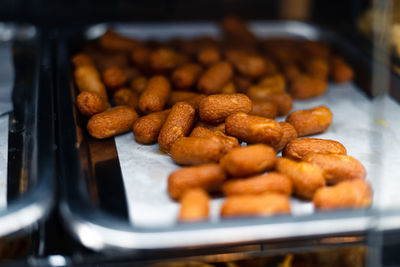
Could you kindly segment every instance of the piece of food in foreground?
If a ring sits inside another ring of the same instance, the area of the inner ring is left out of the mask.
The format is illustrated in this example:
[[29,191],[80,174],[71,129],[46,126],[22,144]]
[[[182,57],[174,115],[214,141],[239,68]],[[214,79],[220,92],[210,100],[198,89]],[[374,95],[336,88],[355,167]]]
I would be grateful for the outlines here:
[[193,188],[195,189],[190,189],[184,192],[180,200],[180,210],[178,218],[179,222],[188,222],[203,221],[208,219],[209,215],[209,201],[210,199],[207,193],[203,189],[199,188]]
[[153,76],[148,82],[146,87],[140,96],[138,106],[141,111],[146,114],[154,112],[161,111],[164,107],[167,102],[170,92],[170,84],[168,79],[163,76]]
[[259,194],[268,192],[273,193],[278,193],[282,194],[291,195],[293,187],[292,182],[286,175],[280,173],[274,172],[269,172],[268,174],[264,174],[250,177],[242,178],[231,179],[227,181],[223,184],[222,189],[223,193],[227,196],[234,195],[244,195]]
[[117,106],[117,107],[107,110],[101,113],[95,115],[90,118],[87,125],[87,129],[90,135],[96,138],[101,139],[107,138],[113,136],[130,131],[134,123],[138,117],[138,115],[135,110],[130,107],[124,106]]
[[133,126],[133,133],[137,142],[143,144],[152,144],[156,142],[160,132],[161,128],[166,120],[168,115],[172,110],[169,109],[158,112],[151,113],[136,120]]
[[213,131],[207,128],[199,126],[196,126],[192,131],[190,135],[190,137],[196,137],[211,138],[217,140],[224,146],[223,153],[224,154],[233,148],[238,147],[240,145],[238,141],[235,137],[225,135],[223,132],[219,131]]
[[348,155],[332,154],[312,153],[308,153],[302,160],[318,166],[324,170],[325,177],[327,184],[335,184],[343,181],[357,179],[365,179],[366,175],[366,171],[363,165],[356,159]]
[[195,137],[181,137],[172,144],[170,148],[171,159],[172,158],[176,164],[183,165],[195,165],[216,162],[218,162],[224,153],[224,146],[219,140],[211,138]]
[[346,155],[347,153],[346,148],[342,144],[338,142],[333,140],[314,138],[299,138],[289,142],[285,147],[282,152],[282,156],[295,160],[301,160],[306,154],[314,152],[314,153],[335,154],[341,154]]
[[370,184],[366,180],[362,179],[354,179],[356,180],[345,181],[337,184],[333,186],[321,188],[317,190],[313,198],[313,202],[316,209],[325,210],[337,209],[352,208],[364,208],[370,206],[372,202],[373,193]]
[[168,152],[172,144],[178,139],[187,135],[190,131],[194,122],[195,118],[195,109],[189,104],[185,102],[179,102],[174,105],[168,115],[166,120],[161,129],[158,138],[158,142],[161,150]]
[[275,145],[279,143],[283,134],[281,127],[277,121],[270,119],[262,117],[250,115],[241,112],[228,116],[225,122],[226,132],[227,134],[235,137],[242,141],[249,143],[263,143],[269,145]]
[[189,167],[180,168],[169,175],[168,180],[168,192],[172,199],[178,200],[186,190],[196,188],[201,188],[208,192],[218,192],[226,179],[226,175],[223,169],[217,164],[211,163],[212,164],[207,164]]
[[105,111],[109,106],[109,104],[104,101],[100,96],[95,93],[87,91],[82,91],[77,97],[77,106],[81,114],[82,114],[89,117],[95,114]]
[[321,133],[328,129],[332,122],[332,112],[327,107],[323,106],[319,106],[314,108],[306,110],[299,110],[292,113],[287,116],[286,121],[293,125],[297,132],[299,137]]
[[280,214],[287,214],[291,211],[289,198],[287,195],[272,193],[263,193],[265,194],[253,195],[240,195],[228,196],[221,209],[221,217],[235,217],[258,216],[268,216]]
[[282,137],[278,144],[274,145],[273,144],[274,149],[278,152],[282,150],[286,145],[288,143],[293,140],[294,140],[298,137],[296,129],[289,123],[285,122],[279,122],[280,125],[283,133]]
[[320,188],[325,186],[325,182],[323,170],[317,166],[304,162],[298,162],[285,158],[278,158],[276,164],[276,170],[281,173],[286,175],[292,180],[294,188],[294,193],[301,198],[308,200],[311,200],[316,190]]
[[235,148],[229,151],[220,161],[221,166],[225,169],[228,174],[235,177],[244,177],[260,173],[273,167],[275,163],[276,159],[276,155],[274,149],[266,145],[261,144],[257,144],[244,147]]

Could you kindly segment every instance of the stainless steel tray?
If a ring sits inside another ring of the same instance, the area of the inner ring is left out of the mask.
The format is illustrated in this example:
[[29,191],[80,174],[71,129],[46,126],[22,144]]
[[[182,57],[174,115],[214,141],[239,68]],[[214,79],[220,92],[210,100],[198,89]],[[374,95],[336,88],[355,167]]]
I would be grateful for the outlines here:
[[[9,43],[10,47],[9,55],[6,51],[0,60],[6,60],[10,56],[13,76],[3,77],[11,79],[12,93],[10,109],[7,109],[4,87],[2,88],[1,97],[2,101],[1,106],[6,112],[0,116],[9,116],[8,145],[7,192],[7,204],[5,208],[0,210],[0,237],[8,236],[12,234],[26,234],[36,227],[38,222],[44,219],[53,205],[54,189],[55,191],[54,174],[55,160],[52,93],[51,82],[51,73],[48,68],[48,59],[49,55],[44,52],[46,48],[38,30],[36,27],[4,23],[0,23],[0,44]],[[3,79],[2,84],[7,81]]]
[[[178,36],[191,36],[204,34],[213,35],[218,34],[217,25],[212,23],[165,23],[163,24],[126,24],[98,25],[79,35],[66,32],[60,40],[58,48],[58,64],[57,97],[62,186],[62,196],[60,208],[68,229],[84,246],[99,251],[108,252],[112,251],[184,248],[251,243],[280,242],[286,239],[313,239],[324,236],[351,235],[365,234],[368,230],[375,229],[379,221],[379,230],[398,229],[399,216],[396,208],[373,208],[364,210],[317,212],[295,216],[283,216],[264,218],[229,219],[186,225],[177,224],[149,227],[129,222],[130,202],[124,188],[124,166],[121,152],[115,146],[124,136],[118,137],[116,142],[112,139],[99,141],[91,138],[85,131],[85,122],[77,113],[73,103],[76,91],[71,82],[70,56],[88,39],[98,37],[108,26],[121,33],[139,38],[156,38],[165,39]],[[297,38],[318,39],[326,41],[347,58],[355,69],[357,76],[355,83],[367,93],[370,92],[371,62],[369,57],[350,43],[331,32],[322,29],[314,25],[296,22],[255,22],[250,25],[256,33],[266,37],[283,36]],[[346,105],[352,105],[352,90],[357,87],[352,85]],[[384,221],[377,219],[382,212]],[[364,101],[372,101],[363,95]],[[381,190],[376,186],[375,191]]]

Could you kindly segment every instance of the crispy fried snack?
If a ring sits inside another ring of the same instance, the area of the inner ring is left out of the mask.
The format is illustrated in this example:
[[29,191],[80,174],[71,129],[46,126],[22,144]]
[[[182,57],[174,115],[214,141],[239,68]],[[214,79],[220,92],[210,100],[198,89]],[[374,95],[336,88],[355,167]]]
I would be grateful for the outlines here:
[[147,48],[143,47],[140,47],[132,51],[131,56],[131,58],[134,64],[140,69],[147,72],[150,66],[149,65],[151,50]]
[[203,189],[199,188],[195,188],[193,189],[189,189],[185,191],[180,200],[180,210],[178,218],[179,222],[191,222],[207,220],[209,216],[209,201],[210,199],[207,193]]
[[226,134],[225,129],[225,123],[215,124],[211,124],[206,122],[200,121],[198,121],[195,125],[195,127],[203,127],[208,129],[214,132],[217,131],[219,131],[225,134]]
[[344,83],[350,81],[355,78],[354,77],[354,72],[350,65],[349,65],[342,59],[338,57],[334,57],[331,61],[331,76],[334,82],[339,83]]
[[196,137],[211,138],[219,141],[223,146],[223,154],[224,154],[233,148],[238,147],[239,147],[239,143],[237,139],[234,137],[225,135],[223,132],[219,131],[213,131],[207,128],[199,126],[196,126],[192,131],[190,135],[190,137]]
[[91,116],[98,113],[105,111],[109,106],[102,98],[95,93],[94,93],[87,91],[82,91],[77,97],[77,106],[81,114],[85,115],[86,116]]
[[248,89],[251,85],[251,80],[246,77],[235,75],[237,76],[233,77],[233,82],[238,92],[242,93],[246,93]]
[[231,66],[228,62],[222,61],[213,65],[207,70],[202,74],[198,81],[197,86],[198,91],[207,94],[215,94],[220,92],[225,84],[231,80],[233,75],[233,70]]
[[273,193],[278,193],[287,195],[291,195],[293,190],[293,186],[292,182],[286,175],[275,172],[270,172],[266,175],[264,174],[251,177],[231,179],[225,182],[222,187],[222,191],[226,196],[237,195],[247,195],[260,194],[268,192]]
[[268,88],[272,93],[281,93],[285,92],[286,84],[284,77],[280,74],[276,74],[272,75],[269,75],[262,78],[260,80],[258,84],[260,86],[264,88]]
[[189,104],[185,102],[179,102],[173,106],[167,118],[160,131],[158,138],[158,142],[161,150],[168,152],[172,144],[178,139],[187,135],[190,131],[194,123],[195,117],[195,109]]
[[253,101],[257,101],[266,102],[266,101],[275,103],[278,109],[278,116],[283,116],[288,114],[291,110],[293,106],[293,100],[291,96],[289,94],[285,93],[275,93],[260,87],[253,87],[253,86],[248,89],[247,94],[249,98]]
[[230,115],[225,121],[226,133],[231,136],[235,137],[242,141],[249,143],[262,143],[270,145],[275,145],[279,143],[283,134],[281,127],[277,121],[270,119],[258,116],[248,115],[242,112],[241,112]]
[[156,142],[159,135],[161,129],[167,117],[171,110],[164,110],[159,112],[151,113],[136,120],[133,126],[133,133],[137,142],[143,144],[152,144]]
[[172,77],[172,83],[176,89],[181,90],[187,90],[191,88],[196,82],[202,71],[202,67],[200,65],[192,63],[190,63],[182,66],[174,70]]
[[192,137],[181,137],[172,144],[170,148],[171,157],[176,164],[183,165],[195,165],[209,163],[218,162],[224,153],[224,147],[222,143],[217,139],[212,138]]
[[277,115],[277,108],[276,104],[272,102],[268,102],[252,101],[252,110],[248,113],[251,115],[252,115],[274,119]]
[[190,99],[202,95],[194,92],[184,91],[180,91],[172,90],[169,96],[169,98],[167,104],[168,107],[172,107],[174,105],[179,102],[185,101],[186,102]]
[[116,104],[118,106],[129,106],[136,109],[138,104],[138,94],[135,92],[127,88],[119,88],[114,94],[112,99],[115,105]]
[[296,99],[306,99],[318,96],[324,94],[327,88],[327,84],[326,80],[325,80],[315,77],[305,75],[301,75],[296,77],[292,80],[291,85],[289,88],[290,94]]
[[266,145],[261,144],[257,144],[244,147],[240,147],[231,149],[220,161],[220,164],[229,175],[236,177],[244,177],[260,173],[273,167],[275,163],[276,159],[276,155],[274,150],[270,147]]
[[371,205],[372,201],[372,197],[373,193],[370,184],[366,180],[362,179],[354,179],[356,180],[345,181],[337,184],[333,186],[321,188],[317,190],[313,198],[313,202],[316,209],[323,210],[341,209],[350,208],[365,208]]
[[121,68],[117,66],[113,66],[106,69],[103,73],[103,79],[104,83],[109,90],[114,91],[121,87],[125,85],[127,78],[125,74]]
[[294,193],[298,196],[307,200],[311,200],[314,194],[318,188],[325,186],[325,182],[323,170],[317,166],[304,162],[298,162],[285,158],[278,158],[276,162],[276,170],[281,173],[286,175],[292,180],[294,188]]
[[251,101],[246,95],[242,94],[218,94],[214,95],[211,95],[201,100],[199,107],[199,115],[202,121],[204,121],[215,124],[223,122],[229,115],[239,112],[244,112],[246,113],[251,111],[252,105]]
[[108,103],[108,98],[106,90],[104,85],[101,81],[99,72],[92,66],[88,65],[84,65],[77,68],[74,73],[75,81],[79,90],[82,92],[84,91],[88,91],[94,93],[95,93],[102,98],[104,102]]
[[154,112],[161,111],[164,107],[167,102],[170,92],[170,84],[168,80],[163,76],[153,76],[149,81],[146,88],[140,96],[138,106],[141,111],[146,114]]
[[111,31],[107,31],[100,39],[100,45],[103,49],[112,51],[125,52],[130,52],[135,49],[143,45],[139,41],[129,38],[120,35],[116,33]]
[[190,189],[197,188],[201,188],[208,192],[217,192],[220,190],[221,186],[226,179],[226,175],[222,168],[218,164],[213,163],[196,166],[180,168],[169,175],[168,180],[168,192],[172,199],[177,200],[182,196],[184,192]]
[[179,66],[187,62],[187,58],[181,54],[178,53],[171,49],[165,48],[161,48],[151,53],[149,57],[150,67],[153,71],[157,73],[170,71]]
[[138,76],[132,80],[130,85],[131,89],[139,94],[140,94],[145,90],[147,86],[148,80],[145,76]]
[[280,125],[283,133],[282,137],[279,143],[273,146],[276,152],[278,152],[282,150],[286,145],[289,142],[297,138],[298,136],[296,129],[289,123],[285,122],[279,122]]
[[237,90],[235,84],[231,81],[224,85],[222,89],[221,90],[221,94],[236,94],[237,92]]
[[312,77],[319,78],[317,79],[323,80],[327,80],[329,73],[329,66],[327,61],[323,59],[319,58],[314,58],[306,62],[305,66],[308,74]]
[[263,193],[265,194],[253,195],[239,195],[229,196],[224,203],[221,210],[221,216],[223,217],[264,216],[268,216],[280,214],[287,214],[291,211],[289,198],[287,195],[272,193]]
[[134,122],[138,118],[138,114],[132,108],[125,106],[119,106],[95,115],[90,118],[87,125],[87,129],[90,135],[98,139],[102,139],[117,135],[123,133],[130,131]]
[[197,59],[201,64],[206,66],[210,66],[220,61],[221,55],[220,57],[220,53],[218,49],[214,47],[207,47],[205,48],[200,50],[197,55]]
[[302,110],[296,111],[290,114],[286,119],[286,121],[293,125],[297,132],[299,137],[321,133],[328,129],[332,122],[332,113],[327,106],[319,106],[311,109],[306,110]]
[[302,160],[318,166],[324,170],[325,174],[325,178],[328,184],[335,184],[343,181],[357,179],[365,179],[366,175],[366,171],[362,164],[357,160],[351,156],[335,154],[309,153],[304,156]]
[[229,62],[235,67],[240,74],[251,79],[255,79],[260,77],[266,73],[267,69],[266,62],[261,56],[247,53],[241,50],[230,50],[226,52],[226,57]]
[[300,160],[307,154],[312,152],[316,153],[333,154],[339,154],[346,155],[347,153],[346,148],[340,143],[336,141],[324,139],[314,138],[300,138],[291,141],[287,144],[282,152],[282,156],[295,160]]

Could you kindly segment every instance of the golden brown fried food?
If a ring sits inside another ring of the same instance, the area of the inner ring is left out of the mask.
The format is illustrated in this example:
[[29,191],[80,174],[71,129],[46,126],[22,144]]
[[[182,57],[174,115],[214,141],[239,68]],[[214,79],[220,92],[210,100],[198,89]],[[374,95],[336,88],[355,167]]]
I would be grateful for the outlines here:
[[335,184],[343,181],[357,179],[365,179],[366,175],[366,171],[362,164],[357,160],[351,156],[335,154],[309,153],[302,158],[303,162],[304,161],[318,166],[324,170],[325,174],[325,178],[328,184]]
[[131,87],[133,91],[138,92],[136,93],[140,94],[145,90],[147,86],[148,80],[145,76],[139,76],[135,78],[131,81],[130,87]]
[[180,168],[169,175],[168,180],[168,192],[172,199],[177,200],[182,196],[184,192],[190,189],[197,188],[201,188],[208,192],[217,192],[220,190],[221,186],[226,179],[226,175],[222,168],[218,164],[213,163],[196,166]]
[[244,112],[246,113],[251,111],[252,105],[251,101],[246,95],[242,94],[217,94],[206,97],[200,102],[199,109],[199,115],[202,121],[204,121],[215,124],[223,122],[229,115],[239,112]]
[[207,97],[206,96],[205,94],[201,94],[197,95],[197,96],[186,99],[184,102],[186,102],[192,106],[194,109],[195,107],[196,112],[200,111],[199,110],[200,104],[203,99]]
[[281,173],[286,175],[292,180],[294,188],[294,193],[298,196],[305,199],[310,200],[313,196],[317,189],[325,186],[325,182],[323,170],[317,166],[304,162],[298,162],[285,158],[278,158],[276,162],[276,170]]
[[205,48],[200,50],[197,55],[197,59],[201,64],[206,66],[210,66],[220,61],[221,55],[220,57],[220,53],[218,49],[214,47],[207,47]]
[[172,77],[172,83],[176,89],[181,90],[187,90],[191,88],[196,82],[198,78],[202,71],[202,67],[200,65],[192,63],[190,63],[182,66],[174,70]]
[[112,51],[129,52],[130,52],[135,49],[142,46],[142,45],[139,41],[129,38],[120,35],[116,33],[111,31],[107,31],[100,39],[100,45],[103,49]]
[[316,209],[323,210],[341,209],[350,208],[365,208],[371,205],[372,201],[372,197],[373,193],[370,184],[366,180],[362,179],[354,179],[356,180],[345,181],[337,184],[333,186],[321,188],[317,190],[313,198],[313,202]]
[[221,217],[256,216],[268,216],[280,214],[287,214],[291,211],[289,198],[287,195],[272,193],[263,193],[265,194],[253,195],[237,195],[229,196],[224,203],[221,209]]
[[98,113],[105,111],[109,106],[108,103],[104,102],[102,98],[95,93],[94,93],[87,91],[82,91],[77,97],[77,106],[81,114],[85,115],[86,116],[91,116]]
[[297,138],[298,136],[296,129],[289,123],[285,122],[279,122],[280,125],[283,133],[282,137],[279,143],[273,146],[275,150],[275,151],[279,152],[280,151],[285,147],[287,143]]
[[164,110],[159,112],[151,113],[136,120],[133,126],[133,133],[137,142],[143,144],[152,144],[156,142],[159,135],[161,129],[167,117],[171,110]]
[[149,67],[149,62],[151,51],[150,49],[144,47],[140,47],[132,51],[131,56],[131,58],[133,62],[138,68],[142,70],[147,71]]
[[195,117],[195,109],[189,104],[185,102],[179,102],[173,106],[167,118],[160,131],[158,138],[158,142],[161,150],[168,152],[172,144],[178,139],[187,135],[190,131],[194,123]]
[[129,89],[125,88],[119,88],[114,94],[112,99],[115,105],[120,106],[128,106],[132,107],[136,109],[138,104],[138,94],[135,92]]
[[284,77],[280,74],[276,74],[272,75],[269,75],[262,78],[260,80],[258,84],[260,86],[264,88],[269,88],[267,89],[274,93],[280,93],[285,92],[286,84]]
[[237,91],[242,93],[246,93],[248,89],[251,85],[251,80],[245,77],[241,76],[238,76],[236,74],[234,78],[233,76],[233,82]]
[[146,114],[154,112],[161,111],[164,107],[168,100],[170,92],[170,84],[167,78],[163,76],[153,76],[149,81],[145,89],[140,96],[138,106],[141,111]]
[[231,66],[228,62],[222,61],[213,65],[207,70],[202,74],[198,81],[197,86],[198,91],[207,94],[215,94],[220,92],[225,84],[231,80],[233,75],[233,70]]
[[207,128],[199,126],[196,126],[192,131],[190,135],[190,137],[197,137],[210,138],[214,139],[218,141],[224,146],[223,153],[224,154],[233,148],[238,147],[239,147],[239,143],[237,139],[234,137],[225,135],[223,132],[219,131],[213,131]]
[[277,116],[277,107],[275,103],[271,102],[266,102],[252,101],[252,110],[248,113],[251,115],[259,116],[268,118],[273,119]]
[[95,115],[90,118],[87,125],[87,129],[90,135],[98,139],[102,139],[117,135],[123,133],[130,131],[134,122],[138,118],[138,114],[132,108],[125,106],[119,106]]
[[291,141],[287,144],[282,152],[282,155],[291,159],[297,160],[301,160],[305,155],[312,152],[316,153],[333,154],[341,154],[346,155],[347,153],[346,148],[340,143],[336,141],[326,139],[312,138],[300,138]]
[[296,99],[305,99],[315,97],[324,94],[327,88],[327,84],[326,80],[323,80],[319,78],[305,75],[300,75],[292,80],[291,84],[289,88],[290,94]]
[[203,189],[199,188],[188,189],[188,190],[184,192],[180,200],[180,210],[178,218],[179,222],[191,222],[207,220],[209,216],[209,197],[207,193]]
[[225,84],[221,90],[221,94],[236,94],[237,92],[237,90],[235,84],[232,82],[228,82],[226,85]]
[[288,115],[286,121],[290,123],[295,128],[297,132],[299,137],[321,133],[328,129],[332,122],[332,113],[327,106],[319,106],[311,109],[306,110],[302,110],[296,111]]
[[165,48],[161,48],[154,51],[150,54],[149,59],[150,66],[153,71],[158,73],[161,72],[166,72],[170,71],[179,66],[187,62],[187,58],[181,54],[178,53],[171,49]]
[[317,78],[321,80],[327,80],[329,72],[329,66],[327,61],[323,59],[319,58],[313,58],[305,63],[307,72],[311,77],[313,77]]
[[195,125],[195,127],[203,127],[208,129],[214,132],[217,131],[219,131],[225,134],[226,134],[225,129],[225,123],[215,124],[211,124],[206,122],[200,121],[198,121]]
[[171,157],[176,164],[183,165],[196,165],[209,163],[218,162],[224,153],[224,147],[222,143],[218,140],[213,138],[191,137],[182,137],[177,140],[171,145],[170,150]]
[[273,167],[275,163],[276,159],[276,155],[274,150],[270,147],[266,145],[261,144],[257,144],[244,147],[240,147],[231,149],[220,161],[220,164],[229,175],[236,177],[244,177],[260,173]]
[[172,90],[169,96],[169,98],[167,104],[168,107],[172,107],[174,105],[179,102],[186,101],[189,99],[199,96],[200,94],[194,92],[186,91],[178,91]]
[[237,195],[248,195],[259,194],[268,192],[273,193],[278,193],[287,195],[291,195],[293,190],[293,186],[292,182],[286,175],[275,172],[268,172],[270,173],[251,177],[231,179],[225,182],[222,187],[222,191],[226,196]]
[[228,135],[233,136],[237,138],[241,141],[249,143],[262,143],[271,145],[275,145],[279,143],[283,134],[281,127],[277,121],[270,119],[258,116],[248,115],[242,112],[241,112],[228,116],[225,122],[226,132]]
[[83,66],[90,66],[94,67],[95,65],[93,61],[89,55],[81,53],[77,54],[73,57],[72,62],[73,63],[75,68],[77,68]]
[[107,93],[105,87],[100,78],[100,74],[99,73],[93,66],[88,65],[84,65],[77,68],[74,73],[75,81],[79,90],[82,92],[85,91],[91,92],[96,94],[102,98],[104,102],[108,103],[108,98]]
[[265,60],[261,56],[247,53],[241,50],[230,50],[226,52],[226,57],[229,62],[235,67],[240,74],[246,77],[253,79],[259,78],[267,72],[267,68]]
[[109,90],[114,91],[121,87],[126,83],[127,79],[127,78],[121,68],[117,66],[113,66],[106,69],[103,73],[103,79],[104,83]]
[[293,100],[292,98],[289,94],[285,93],[277,93],[271,92],[268,90],[260,89],[260,87],[250,87],[248,90],[247,94],[248,96],[252,101],[271,102],[275,103],[278,109],[278,115],[281,116],[287,115],[291,110],[293,106]]
[[342,59],[338,57],[334,57],[331,61],[331,76],[334,82],[339,83],[344,83],[350,81],[354,79],[354,72],[350,65],[349,65]]

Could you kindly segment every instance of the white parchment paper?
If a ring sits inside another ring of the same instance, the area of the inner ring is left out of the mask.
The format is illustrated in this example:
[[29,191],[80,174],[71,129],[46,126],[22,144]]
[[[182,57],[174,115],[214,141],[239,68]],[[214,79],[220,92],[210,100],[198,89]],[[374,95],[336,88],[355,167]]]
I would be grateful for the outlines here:
[[[400,186],[400,106],[392,99],[386,95],[371,101],[352,83],[341,85],[330,85],[327,92],[324,96],[304,101],[295,101],[294,110],[310,108],[319,105],[327,105],[334,114],[333,122],[330,128],[323,134],[316,135],[314,137],[337,140],[347,148],[348,154],[360,160],[367,170],[367,178],[371,183],[374,190],[374,197],[373,208],[383,209],[400,207],[400,198],[397,197]],[[168,155],[162,154],[158,149],[158,145],[146,146],[135,143],[132,132],[115,138],[127,197],[130,221],[136,226],[146,227],[169,226],[176,223],[177,213],[179,209],[179,205],[170,199],[167,192],[167,178],[170,173],[178,168]],[[292,214],[295,216],[313,213],[313,207],[311,203],[292,199]],[[212,199],[211,204],[211,221],[219,221],[219,209],[223,199]]]

